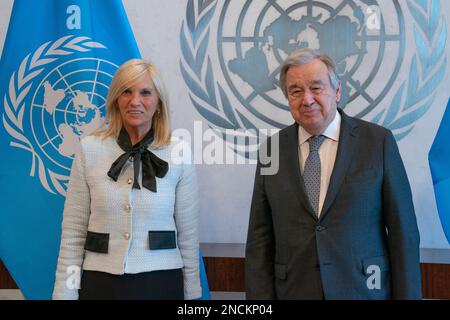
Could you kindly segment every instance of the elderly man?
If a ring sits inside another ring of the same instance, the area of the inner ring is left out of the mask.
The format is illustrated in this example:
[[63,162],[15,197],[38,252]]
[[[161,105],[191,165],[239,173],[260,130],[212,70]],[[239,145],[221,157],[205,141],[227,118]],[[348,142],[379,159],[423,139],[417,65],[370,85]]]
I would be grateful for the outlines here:
[[340,100],[341,90],[334,63],[329,56],[307,49],[300,49],[291,54],[282,65],[280,81],[281,87],[288,100],[291,113],[295,123],[268,140],[268,149],[275,143],[279,143],[279,171],[273,175],[260,174],[265,162],[258,161],[251,209],[246,252],[246,291],[248,299],[421,299],[421,285],[419,259],[419,234],[408,179],[394,137],[390,131],[382,127],[348,116],[337,106]]

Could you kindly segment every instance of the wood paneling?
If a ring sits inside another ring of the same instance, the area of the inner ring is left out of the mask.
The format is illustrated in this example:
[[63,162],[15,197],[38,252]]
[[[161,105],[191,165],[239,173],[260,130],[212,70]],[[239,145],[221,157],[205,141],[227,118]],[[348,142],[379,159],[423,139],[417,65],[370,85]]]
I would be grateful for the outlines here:
[[422,283],[422,290],[424,298],[435,299],[450,299],[450,264],[429,264],[421,263]]
[[244,282],[244,258],[230,258],[204,257],[204,262],[208,280],[208,284],[211,291],[240,292],[245,292]]
[[0,259],[0,289],[17,289],[17,285],[16,284],[12,278],[4,265]]
[[[244,268],[244,258],[204,258],[205,266],[207,273],[209,285],[211,291],[231,291],[242,292],[245,290],[244,285],[245,281]],[[450,264],[435,264],[421,263],[422,280],[423,298],[428,299],[450,299]]]
[[[237,292],[243,292],[245,289],[244,285],[245,281],[244,274],[244,258],[212,257],[204,257],[205,267],[207,274],[209,286],[211,291]],[[434,264],[422,263],[421,266],[422,277],[423,297],[427,299],[450,299],[450,264]],[[0,260],[0,289],[17,289],[16,284],[9,274],[2,262]]]

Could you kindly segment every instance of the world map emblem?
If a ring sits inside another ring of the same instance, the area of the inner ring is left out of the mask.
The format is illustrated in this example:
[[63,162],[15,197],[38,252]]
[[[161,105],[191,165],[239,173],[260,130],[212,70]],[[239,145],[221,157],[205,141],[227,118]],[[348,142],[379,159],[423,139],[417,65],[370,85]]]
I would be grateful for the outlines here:
[[[293,123],[287,102],[280,89],[279,75],[282,62],[293,51],[300,48],[312,48],[329,54],[335,62],[342,88],[341,107],[349,114],[384,126],[392,130],[399,141],[413,130],[415,122],[425,114],[431,106],[439,83],[443,78],[447,61],[445,57],[446,37],[445,19],[440,14],[440,1],[377,1],[373,0],[347,1],[253,1],[246,0],[229,1],[212,1],[190,0],[187,5],[186,16],[181,29],[180,38],[182,53],[180,68],[195,108],[223,140],[230,140],[229,135],[242,136],[242,130],[255,130],[261,128],[282,128]],[[234,151],[249,158],[255,158],[257,146],[262,139],[251,133],[247,133],[245,143],[229,144]],[[406,41],[410,31],[414,42]]]
[[106,108],[106,102],[109,85],[118,66],[104,59],[90,57],[88,53],[95,49],[107,49],[103,45],[86,37],[65,36],[53,42],[47,42],[25,57],[16,73],[11,75],[9,89],[5,97],[5,112],[3,116],[3,125],[12,138],[10,145],[31,152],[32,156],[30,175],[39,177],[43,188],[52,193],[65,195],[73,159],[81,138],[92,133],[103,125]]

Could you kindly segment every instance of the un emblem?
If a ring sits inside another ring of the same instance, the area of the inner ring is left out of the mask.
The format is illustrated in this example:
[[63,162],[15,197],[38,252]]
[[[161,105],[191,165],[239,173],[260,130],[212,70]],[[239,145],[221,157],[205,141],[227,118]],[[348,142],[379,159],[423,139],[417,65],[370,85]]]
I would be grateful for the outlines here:
[[[414,123],[424,115],[431,105],[438,85],[444,75],[446,64],[445,54],[446,30],[444,18],[440,14],[440,1],[409,1],[404,2],[367,0],[355,1],[261,1],[240,0],[226,1],[189,0],[180,36],[182,52],[181,72],[190,91],[193,105],[219,136],[240,135],[241,130],[261,128],[282,128],[292,123],[288,105],[280,89],[279,78],[280,67],[285,58],[296,49],[308,47],[330,54],[336,62],[342,88],[341,106],[348,114],[374,122],[393,130],[397,139],[401,139],[408,135],[414,127]],[[245,148],[238,144],[230,145],[236,152],[249,157],[255,157],[255,144],[261,141],[249,133]],[[407,42],[407,30],[414,30],[414,43]]]
[[[22,62],[18,71],[11,76],[8,97],[5,101],[5,115],[11,124],[4,120],[5,128],[15,141],[11,142],[11,146],[21,148],[31,152],[32,156],[31,173],[32,177],[37,172],[42,185],[50,192],[65,195],[68,180],[72,163],[80,138],[89,134],[100,127],[104,120],[108,87],[118,66],[108,61],[99,58],[79,57],[71,57],[76,53],[87,52],[95,48],[104,49],[104,46],[86,37],[66,36],[54,42],[47,42],[32,54],[28,55]],[[33,87],[34,82],[38,85]]]

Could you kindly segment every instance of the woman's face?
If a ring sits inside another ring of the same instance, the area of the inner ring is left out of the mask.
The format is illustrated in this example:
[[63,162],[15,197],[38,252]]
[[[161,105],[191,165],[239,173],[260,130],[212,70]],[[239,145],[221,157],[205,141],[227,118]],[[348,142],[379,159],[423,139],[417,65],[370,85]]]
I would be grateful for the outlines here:
[[128,132],[132,131],[141,134],[147,133],[151,128],[153,116],[159,107],[160,103],[158,95],[154,86],[153,82],[148,74],[145,74],[119,96],[118,100],[118,104],[124,127]]

